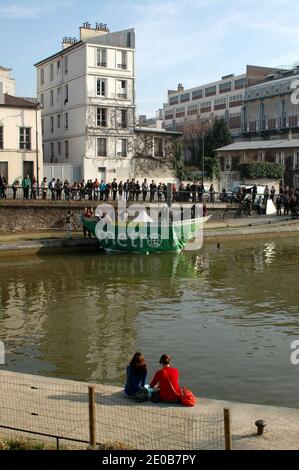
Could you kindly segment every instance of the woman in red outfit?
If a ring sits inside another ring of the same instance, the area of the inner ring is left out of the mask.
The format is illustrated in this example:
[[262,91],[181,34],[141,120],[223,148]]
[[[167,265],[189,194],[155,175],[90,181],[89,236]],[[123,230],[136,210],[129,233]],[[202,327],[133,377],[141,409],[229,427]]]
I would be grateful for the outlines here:
[[153,379],[150,385],[152,389],[158,386],[160,393],[160,400],[165,402],[169,402],[173,403],[178,402],[178,398],[180,394],[179,379],[179,374],[178,369],[171,367],[171,358],[168,354],[163,354],[160,359],[159,363],[162,365],[162,369],[156,372]]

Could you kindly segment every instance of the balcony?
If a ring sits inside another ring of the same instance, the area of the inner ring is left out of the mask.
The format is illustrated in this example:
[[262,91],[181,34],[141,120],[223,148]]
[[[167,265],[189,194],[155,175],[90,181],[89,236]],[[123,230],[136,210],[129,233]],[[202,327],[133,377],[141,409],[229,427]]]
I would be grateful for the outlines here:
[[116,96],[117,99],[127,99],[127,93],[117,93]]

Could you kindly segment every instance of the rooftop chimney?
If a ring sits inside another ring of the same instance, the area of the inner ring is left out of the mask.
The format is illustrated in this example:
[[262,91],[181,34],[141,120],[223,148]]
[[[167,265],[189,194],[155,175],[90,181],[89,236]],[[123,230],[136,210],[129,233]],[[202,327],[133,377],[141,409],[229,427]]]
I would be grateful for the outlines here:
[[177,89],[178,92],[180,92],[184,91],[184,88],[182,83],[179,83]]
[[100,23],[96,23],[94,29],[89,22],[85,22],[81,28],[80,26],[80,40],[83,41],[88,41],[88,39],[94,38],[109,33],[110,31],[107,25],[108,24]]
[[77,38],[73,37],[64,37],[62,41],[62,48],[63,50],[77,43],[78,42]]

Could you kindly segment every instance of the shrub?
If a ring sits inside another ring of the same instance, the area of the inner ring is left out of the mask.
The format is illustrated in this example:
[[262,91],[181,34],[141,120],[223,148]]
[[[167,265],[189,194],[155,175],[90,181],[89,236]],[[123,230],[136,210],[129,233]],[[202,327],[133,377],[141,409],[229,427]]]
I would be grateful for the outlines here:
[[265,162],[252,162],[248,163],[240,164],[239,168],[241,177],[255,180],[261,178],[270,178],[278,180],[282,179],[284,171],[283,165],[277,163]]

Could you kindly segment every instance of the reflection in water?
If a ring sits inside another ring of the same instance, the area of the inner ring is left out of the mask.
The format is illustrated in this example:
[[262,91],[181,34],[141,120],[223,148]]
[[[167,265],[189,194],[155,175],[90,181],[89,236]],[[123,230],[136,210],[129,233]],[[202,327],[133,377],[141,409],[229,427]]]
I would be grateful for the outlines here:
[[220,251],[214,244],[206,244],[202,251],[177,254],[149,255],[89,255],[19,258],[5,259],[0,261],[0,340],[5,342],[9,369],[54,376],[119,384],[124,380],[124,367],[136,348],[145,352],[152,373],[158,367],[157,362],[160,353],[167,352],[173,355],[182,375],[182,381],[202,395],[218,398],[299,406],[296,391],[299,385],[297,368],[290,365],[290,341],[299,334],[297,277],[299,273],[299,242],[295,238],[288,240],[222,243]]

